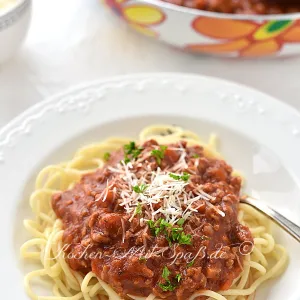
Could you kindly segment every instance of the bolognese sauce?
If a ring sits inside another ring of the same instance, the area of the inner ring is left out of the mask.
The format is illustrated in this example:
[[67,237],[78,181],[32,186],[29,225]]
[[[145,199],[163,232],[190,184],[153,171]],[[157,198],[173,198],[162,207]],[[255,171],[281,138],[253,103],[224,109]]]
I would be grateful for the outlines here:
[[201,10],[223,13],[246,14],[280,14],[300,12],[300,4],[299,0],[163,0],[163,1],[178,5]]
[[63,241],[67,261],[71,269],[85,273],[92,271],[101,279],[107,283],[124,299],[129,299],[127,295],[148,296],[152,293],[162,299],[172,299],[185,300],[195,292],[204,289],[215,291],[228,289],[243,269],[243,255],[250,252],[253,239],[249,229],[238,222],[237,218],[241,185],[241,178],[232,175],[232,169],[224,160],[208,157],[201,146],[187,146],[186,142],[166,145],[160,145],[154,140],[150,140],[138,146],[133,142],[114,152],[106,155],[107,164],[93,173],[84,175],[79,182],[69,190],[53,195],[52,206],[58,218],[62,220],[64,230]]

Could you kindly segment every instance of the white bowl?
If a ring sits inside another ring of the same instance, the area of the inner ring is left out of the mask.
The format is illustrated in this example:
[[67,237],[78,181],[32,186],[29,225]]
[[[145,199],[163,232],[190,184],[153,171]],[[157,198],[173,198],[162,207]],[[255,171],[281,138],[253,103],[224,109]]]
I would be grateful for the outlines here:
[[27,33],[30,21],[31,13],[31,0],[15,0],[15,4],[11,1],[7,6],[0,8],[0,64],[10,59],[22,43]]

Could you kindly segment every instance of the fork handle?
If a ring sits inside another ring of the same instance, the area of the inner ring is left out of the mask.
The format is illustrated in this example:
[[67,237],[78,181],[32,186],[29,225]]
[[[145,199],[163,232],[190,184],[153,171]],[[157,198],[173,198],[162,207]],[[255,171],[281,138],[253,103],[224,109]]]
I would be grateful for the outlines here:
[[249,205],[257,209],[269,217],[279,225],[299,242],[300,242],[300,227],[293,222],[289,220],[285,217],[264,203],[258,200],[248,197],[244,199],[241,199],[241,202]]

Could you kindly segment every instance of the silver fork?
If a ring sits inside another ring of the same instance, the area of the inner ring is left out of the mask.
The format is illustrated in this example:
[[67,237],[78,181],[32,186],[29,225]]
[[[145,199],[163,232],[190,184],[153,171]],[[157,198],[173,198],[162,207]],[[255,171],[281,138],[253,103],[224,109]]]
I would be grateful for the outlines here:
[[263,213],[274,221],[279,225],[299,242],[300,242],[300,227],[291,221],[286,218],[282,215],[267,205],[263,202],[252,198],[250,197],[242,197],[240,200],[241,203],[244,203],[249,205],[253,207]]

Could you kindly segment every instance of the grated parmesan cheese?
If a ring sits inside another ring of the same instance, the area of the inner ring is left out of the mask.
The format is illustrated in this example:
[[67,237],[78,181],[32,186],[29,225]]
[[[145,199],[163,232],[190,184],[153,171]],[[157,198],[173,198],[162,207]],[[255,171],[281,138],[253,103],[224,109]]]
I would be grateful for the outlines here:
[[[136,209],[139,204],[145,212],[144,218],[139,222],[145,223],[145,221],[152,220],[154,221],[160,217],[164,217],[166,221],[173,225],[181,219],[187,220],[201,205],[197,205],[197,201],[204,200],[208,206],[213,208],[224,218],[225,213],[213,205],[210,201],[216,199],[202,190],[200,185],[197,187],[194,193],[185,189],[190,183],[185,181],[176,179],[170,176],[172,172],[180,172],[175,174],[182,176],[182,172],[188,168],[186,160],[187,154],[184,147],[176,148],[180,152],[180,156],[177,162],[168,170],[163,171],[158,167],[154,172],[148,162],[149,154],[142,153],[140,157],[135,161],[125,164],[123,160],[114,167],[108,166],[108,170],[118,175],[112,178],[111,182],[107,182],[107,187],[96,200],[105,201],[108,191],[116,184],[122,188],[119,194],[120,198],[119,203],[130,216],[130,223],[136,214]],[[143,193],[136,193],[132,187],[146,185],[147,187]],[[113,190],[115,194],[115,186]]]

